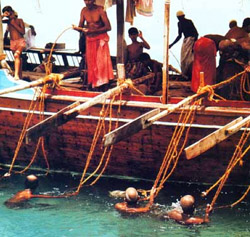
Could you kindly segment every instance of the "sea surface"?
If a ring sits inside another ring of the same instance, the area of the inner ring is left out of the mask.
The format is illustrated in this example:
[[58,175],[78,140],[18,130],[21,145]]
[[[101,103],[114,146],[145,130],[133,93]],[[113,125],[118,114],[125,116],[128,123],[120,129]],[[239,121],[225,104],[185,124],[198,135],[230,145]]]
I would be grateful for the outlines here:
[[[24,206],[12,209],[8,208],[4,205],[4,201],[11,197],[15,193],[24,188],[25,175],[13,174],[8,178],[1,179],[0,184],[0,232],[2,237],[13,237],[18,236],[27,237],[36,236],[40,237],[65,236],[89,236],[93,237],[98,236],[116,237],[135,236],[227,236],[243,237],[244,236],[250,236],[250,200],[249,196],[239,204],[233,208],[219,209],[215,209],[211,216],[211,222],[207,224],[196,226],[186,226],[178,224],[171,220],[167,220],[163,218],[164,213],[172,208],[171,205],[177,201],[181,196],[189,193],[195,196],[197,203],[197,215],[203,215],[205,206],[212,199],[213,194],[204,199],[199,195],[209,186],[196,184],[171,182],[166,183],[164,187],[155,200],[155,206],[150,213],[135,215],[123,215],[116,211],[114,207],[115,203],[123,201],[121,198],[114,198],[109,195],[109,191],[118,190],[123,190],[131,186],[142,189],[150,189],[153,182],[147,180],[129,179],[125,177],[108,177],[104,176],[93,186],[84,185],[78,196],[60,199],[32,199]],[[66,191],[78,186],[80,178],[80,174],[57,174],[53,173],[46,176],[42,172],[29,171],[39,176],[39,187],[36,192],[54,195],[59,195]],[[223,191],[219,197],[216,206],[229,204],[237,200],[244,192],[247,187],[233,186],[227,186]],[[7,171],[1,170],[1,176]]]

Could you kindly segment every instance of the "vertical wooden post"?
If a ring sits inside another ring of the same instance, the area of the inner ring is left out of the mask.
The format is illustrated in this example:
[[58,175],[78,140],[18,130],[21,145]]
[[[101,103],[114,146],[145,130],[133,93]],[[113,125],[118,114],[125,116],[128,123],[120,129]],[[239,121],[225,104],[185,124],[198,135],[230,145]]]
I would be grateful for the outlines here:
[[[3,46],[4,48],[3,44],[4,46],[3,39],[3,32],[2,21],[2,17],[0,17],[0,54],[3,54]],[[1,1],[1,0],[0,1],[0,14],[2,14]]]
[[124,0],[117,0],[116,3],[117,7],[116,11],[117,23],[117,54],[116,63],[124,64]]
[[165,5],[164,24],[164,49],[163,64],[162,87],[162,101],[164,104],[168,103],[169,85],[169,68],[168,64],[169,60],[169,24],[170,6],[170,0],[165,0]]

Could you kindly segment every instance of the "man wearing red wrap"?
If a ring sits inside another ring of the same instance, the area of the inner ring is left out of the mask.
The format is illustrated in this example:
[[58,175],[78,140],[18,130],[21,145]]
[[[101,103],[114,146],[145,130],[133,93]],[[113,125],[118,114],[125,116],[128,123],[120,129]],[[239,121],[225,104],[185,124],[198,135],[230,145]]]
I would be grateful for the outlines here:
[[73,29],[84,32],[86,36],[86,56],[88,72],[88,83],[93,87],[103,87],[109,83],[109,80],[114,78],[111,59],[110,54],[109,47],[108,43],[109,39],[107,32],[111,30],[111,26],[108,18],[106,13],[102,7],[95,4],[95,0],[84,0],[86,7],[83,8],[81,12],[79,26],[73,26]]
[[191,89],[196,93],[200,85],[200,72],[204,72],[204,85],[210,85],[215,84],[216,80],[216,54],[217,50],[214,41],[210,39],[205,37],[202,37],[196,41],[193,48],[194,54],[194,58],[192,70],[192,74]]

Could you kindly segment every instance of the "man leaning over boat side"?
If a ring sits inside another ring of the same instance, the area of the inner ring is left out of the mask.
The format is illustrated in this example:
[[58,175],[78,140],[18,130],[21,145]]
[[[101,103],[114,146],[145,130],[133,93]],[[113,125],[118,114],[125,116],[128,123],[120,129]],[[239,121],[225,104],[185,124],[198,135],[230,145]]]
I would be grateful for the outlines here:
[[112,65],[108,43],[109,39],[107,32],[111,30],[111,25],[106,12],[103,7],[95,5],[95,0],[84,0],[86,7],[83,8],[80,15],[80,21],[78,27],[73,25],[73,29],[84,32],[86,36],[86,57],[88,72],[88,84],[92,86],[92,88],[97,88],[100,90],[104,90],[108,89],[107,86],[110,80],[114,78]]
[[9,20],[3,20],[3,22],[8,24],[8,28],[10,35],[10,48],[12,51],[14,55],[15,61],[14,60],[15,72],[14,77],[17,81],[21,78],[22,70],[22,64],[21,55],[23,50],[25,49],[26,45],[25,38],[24,40],[25,28],[24,23],[22,19],[16,17],[15,12],[12,8],[11,6],[7,6],[2,9],[2,14],[3,12],[2,18],[6,17]]

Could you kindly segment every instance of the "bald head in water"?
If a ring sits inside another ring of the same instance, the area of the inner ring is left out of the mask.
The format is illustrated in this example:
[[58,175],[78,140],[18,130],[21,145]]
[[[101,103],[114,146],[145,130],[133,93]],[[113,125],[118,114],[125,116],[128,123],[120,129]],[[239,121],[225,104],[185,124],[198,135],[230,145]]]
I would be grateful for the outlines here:
[[31,174],[33,175],[29,175],[26,177],[25,184],[25,188],[27,189],[31,189],[33,192],[38,186],[38,179],[35,175]]
[[126,189],[125,194],[125,198],[127,202],[127,203],[131,204],[135,204],[138,200],[139,198],[138,193],[136,189],[132,187],[130,187]]
[[194,210],[194,206],[195,200],[193,196],[189,195],[186,195],[182,197],[180,201],[180,204],[182,208],[184,213],[187,214],[193,214]]

